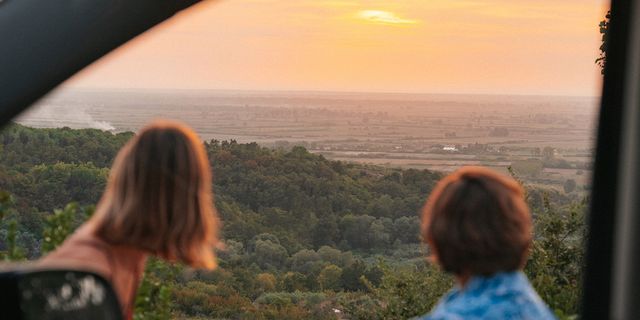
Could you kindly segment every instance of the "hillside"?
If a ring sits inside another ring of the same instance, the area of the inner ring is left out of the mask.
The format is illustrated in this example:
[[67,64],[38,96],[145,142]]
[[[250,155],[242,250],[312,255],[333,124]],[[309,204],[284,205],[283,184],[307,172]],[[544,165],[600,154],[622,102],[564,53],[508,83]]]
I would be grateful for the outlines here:
[[[181,318],[283,319],[404,318],[425,313],[450,285],[450,280],[425,263],[424,250],[419,243],[418,211],[432,187],[443,175],[428,170],[398,169],[328,160],[301,147],[285,150],[264,148],[255,143],[241,144],[234,141],[210,140],[204,144],[213,167],[216,205],[223,222],[223,238],[227,248],[219,253],[221,268],[214,272],[196,272],[154,261],[150,263],[146,279],[141,288],[137,308],[139,315]],[[11,252],[12,234],[25,257],[35,259],[52,246],[52,242],[42,242],[43,236],[64,221],[69,231],[83,221],[99,198],[105,184],[111,162],[119,149],[133,134],[129,133],[114,134],[94,129],[35,129],[13,124],[0,133],[0,189],[12,193],[13,204],[0,226],[0,250]],[[531,190],[530,196],[535,207],[548,205],[548,199],[560,207],[570,202],[568,198],[557,193],[542,197],[540,190]],[[562,309],[571,312],[577,303],[567,298]],[[566,280],[565,265],[550,270]],[[64,206],[77,201],[78,206]],[[574,272],[570,277],[580,279]],[[575,281],[565,285],[576,286]]]

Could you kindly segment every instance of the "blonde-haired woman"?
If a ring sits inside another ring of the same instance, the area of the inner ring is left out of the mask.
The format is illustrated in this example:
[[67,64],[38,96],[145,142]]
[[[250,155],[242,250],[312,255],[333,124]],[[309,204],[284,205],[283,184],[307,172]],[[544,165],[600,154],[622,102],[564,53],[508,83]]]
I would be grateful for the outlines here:
[[213,205],[210,166],[202,143],[191,129],[179,123],[167,121],[156,121],[144,128],[121,149],[112,167],[106,190],[97,206],[94,216],[84,224],[57,249],[41,260],[41,265],[80,268],[93,270],[110,280],[118,296],[126,319],[132,317],[135,294],[141,279],[147,256],[154,255],[170,261],[181,262],[196,268],[213,269],[216,265],[213,247],[217,242],[218,218]]

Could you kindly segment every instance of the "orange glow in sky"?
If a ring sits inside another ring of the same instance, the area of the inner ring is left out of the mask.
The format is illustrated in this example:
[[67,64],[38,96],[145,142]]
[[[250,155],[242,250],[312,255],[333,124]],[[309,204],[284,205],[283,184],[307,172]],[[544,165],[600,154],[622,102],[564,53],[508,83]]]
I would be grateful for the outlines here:
[[371,91],[380,92],[471,93],[598,95],[601,77],[594,61],[597,57],[600,38],[598,26],[609,3],[601,0],[360,0],[224,0],[201,4],[149,32],[100,61],[71,80],[65,86],[96,88],[137,88],[267,90]]
[[403,19],[397,16],[392,12],[377,10],[363,10],[358,13],[358,17],[363,20],[375,23],[388,24],[394,25],[403,24],[414,24],[418,22],[414,20]]

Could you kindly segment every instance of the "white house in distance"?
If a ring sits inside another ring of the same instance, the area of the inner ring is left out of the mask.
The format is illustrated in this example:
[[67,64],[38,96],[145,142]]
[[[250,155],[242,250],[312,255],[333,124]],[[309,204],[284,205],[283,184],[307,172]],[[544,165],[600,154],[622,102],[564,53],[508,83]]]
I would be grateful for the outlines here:
[[455,146],[451,145],[447,145],[443,146],[443,151],[453,152],[457,152],[458,150]]

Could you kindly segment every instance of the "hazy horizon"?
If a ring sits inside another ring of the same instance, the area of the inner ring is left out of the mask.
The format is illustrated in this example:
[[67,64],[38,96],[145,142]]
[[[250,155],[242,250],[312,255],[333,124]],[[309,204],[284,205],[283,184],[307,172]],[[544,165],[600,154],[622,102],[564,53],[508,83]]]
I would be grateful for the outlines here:
[[323,90],[269,89],[242,89],[188,88],[152,88],[102,87],[88,87],[62,86],[52,91],[45,97],[77,92],[121,92],[134,93],[138,92],[163,93],[182,93],[233,94],[241,94],[256,95],[260,94],[293,95],[342,95],[346,96],[361,95],[388,96],[413,96],[418,97],[441,96],[474,96],[517,97],[556,97],[600,99],[602,93],[597,91],[590,95],[551,94],[519,93],[485,93],[463,92],[439,92],[385,91],[357,91]]
[[541,161],[541,150],[550,147],[556,150],[560,168],[546,170],[536,181],[559,186],[568,178],[574,179],[581,185],[589,185],[588,176],[576,170],[589,170],[595,138],[599,99],[595,97],[562,97],[556,96],[404,94],[273,92],[166,90],[101,90],[64,90],[45,98],[17,119],[18,123],[33,127],[93,128],[112,132],[137,131],[154,119],[165,118],[179,120],[191,126],[204,141],[236,141],[240,143],[256,143],[267,148],[289,148],[298,144],[329,159],[397,167],[423,168],[447,172],[463,165],[484,165],[501,171],[513,164],[528,164],[532,160]]

